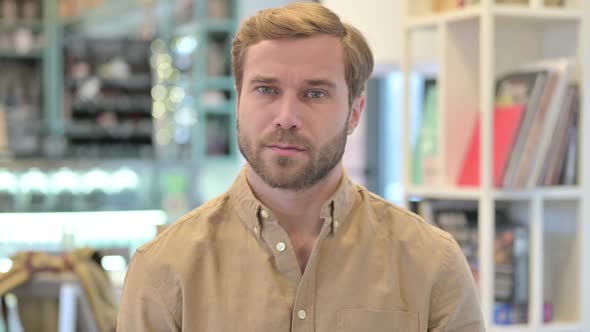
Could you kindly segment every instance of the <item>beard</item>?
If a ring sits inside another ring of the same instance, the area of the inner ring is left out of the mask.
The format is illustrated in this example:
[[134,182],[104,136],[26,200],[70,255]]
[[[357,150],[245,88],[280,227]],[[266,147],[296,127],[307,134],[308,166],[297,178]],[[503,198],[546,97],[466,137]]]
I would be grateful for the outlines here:
[[[341,161],[345,148],[348,134],[346,125],[337,135],[321,146],[317,147],[303,137],[299,136],[295,131],[279,128],[257,142],[243,133],[240,129],[239,119],[237,124],[238,138],[238,146],[242,154],[259,177],[272,188],[292,190],[302,190],[313,186],[326,177],[335,166]],[[298,147],[305,150],[292,157],[282,156],[264,156],[266,147],[273,144],[286,144]]]

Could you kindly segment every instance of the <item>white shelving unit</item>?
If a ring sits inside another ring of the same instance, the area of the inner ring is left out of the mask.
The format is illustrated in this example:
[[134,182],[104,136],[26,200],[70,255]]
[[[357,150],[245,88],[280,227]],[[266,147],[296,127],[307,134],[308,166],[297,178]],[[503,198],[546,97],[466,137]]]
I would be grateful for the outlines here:
[[[590,332],[590,118],[586,112],[590,111],[590,0],[565,0],[563,7],[546,7],[543,0],[529,0],[529,4],[519,5],[500,4],[492,0],[480,0],[478,4],[441,13],[432,12],[431,0],[407,0],[402,2],[403,49],[402,64],[404,75],[404,175],[407,201],[411,199],[427,199],[468,202],[478,208],[479,269],[479,284],[482,307],[488,331],[549,332]],[[579,134],[580,143],[578,187],[544,187],[516,190],[494,188],[492,183],[494,90],[496,78],[501,74],[540,59],[564,57],[577,57],[579,64],[578,78],[581,90]],[[494,324],[494,258],[495,208],[500,205],[508,208],[510,215],[524,221],[528,228],[529,240],[529,294],[527,323],[508,326]],[[427,185],[414,185],[411,181],[412,139],[416,107],[413,103],[411,82],[415,75],[436,77],[438,93],[438,132],[439,142],[438,175],[434,183]],[[481,187],[472,188],[456,187],[455,182],[463,160],[466,144],[470,140],[471,128],[479,111],[482,120],[480,158]],[[551,322],[544,322],[543,304],[547,302],[552,304],[553,313]]]

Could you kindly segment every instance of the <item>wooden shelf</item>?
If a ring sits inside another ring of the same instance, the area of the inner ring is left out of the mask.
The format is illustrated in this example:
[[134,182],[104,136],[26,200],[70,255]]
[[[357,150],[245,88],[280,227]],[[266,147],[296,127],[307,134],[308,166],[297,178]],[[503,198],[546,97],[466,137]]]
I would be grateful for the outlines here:
[[196,31],[200,30],[210,32],[222,32],[233,33],[237,27],[236,23],[232,20],[227,19],[213,20],[209,19],[202,21],[195,21],[179,25],[174,30],[174,35],[177,36],[193,35]]
[[[493,125],[483,122],[493,119],[496,81],[502,74],[545,59],[577,58],[582,62],[578,73],[581,83],[580,113],[584,115],[590,106],[588,77],[590,72],[586,63],[590,50],[587,30],[589,21],[588,1],[572,1],[580,7],[542,7],[543,0],[529,1],[530,5],[507,5],[484,1],[479,5],[438,13],[428,13],[431,3],[427,0],[406,0],[407,13],[404,21],[403,58],[405,95],[403,99],[405,142],[414,142],[421,127],[413,121],[424,121],[420,108],[424,109],[424,88],[414,83],[411,73],[434,74],[438,80],[437,91],[436,124],[429,128],[436,150],[430,150],[427,168],[417,169],[437,181],[437,185],[407,185],[405,198],[411,201],[423,199],[433,201],[413,204],[430,218],[434,218],[434,212],[450,206],[477,209],[479,281],[482,309],[488,330],[495,332],[575,332],[590,331],[590,296],[588,256],[590,245],[585,239],[590,232],[588,201],[590,192],[584,184],[589,183],[587,170],[589,159],[588,145],[579,145],[577,185],[524,188],[494,188],[490,182],[484,187],[459,187],[455,184],[462,171],[464,155],[470,141],[467,132],[475,122],[474,112],[480,110],[483,117],[479,145],[480,163],[478,173],[493,177],[494,165],[482,165],[482,159],[494,159]],[[516,320],[514,325],[494,324],[495,306],[495,254],[494,233],[498,226],[497,209],[504,209],[510,219],[528,226],[528,321]],[[405,184],[410,183],[415,177],[413,146],[404,148]],[[589,140],[590,117],[581,117],[578,123],[580,143]],[[554,323],[543,324],[545,303],[552,305]]]
[[42,58],[42,53],[39,49],[39,51],[34,51],[26,53],[19,53],[13,50],[0,50],[0,59],[29,59],[33,60]]
[[493,326],[488,330],[491,332],[574,332],[581,331],[583,327],[579,324],[567,323],[551,323],[538,327],[534,327],[527,325],[523,325],[505,326],[497,325]]
[[581,10],[568,8],[554,8],[552,7],[536,9],[531,9],[527,7],[503,5],[498,5],[493,7],[493,12],[496,17],[511,17],[524,19],[541,20],[556,20],[577,21],[583,19],[583,14]]
[[[538,197],[544,200],[576,200],[581,198],[582,194],[582,190],[578,187],[564,186],[566,187],[541,187],[530,189],[495,189],[492,193],[493,198],[497,200],[527,200]],[[414,187],[409,187],[406,193],[408,197],[414,197],[428,199],[442,199],[455,200],[459,199],[472,200],[476,200],[480,198],[483,193],[479,188],[443,187],[423,187],[418,186]]]
[[419,17],[410,18],[407,23],[407,28],[414,29],[429,29],[436,28],[438,25],[450,22],[474,19],[478,19],[482,15],[481,6],[469,6],[467,7],[440,13],[434,13]]
[[580,324],[574,323],[549,323],[542,326],[535,330],[541,332],[571,332],[580,331],[582,330],[582,326]]
[[581,189],[577,187],[565,186],[557,187],[541,187],[529,189],[498,189],[493,192],[494,198],[498,200],[520,200],[531,199],[535,197],[549,200],[553,199],[560,200],[567,200],[580,199],[582,194]]
[[536,330],[531,327],[527,325],[507,325],[503,326],[499,325],[495,325],[490,328],[490,332],[537,332],[537,330]]
[[406,196],[427,199],[459,200],[478,200],[481,195],[481,191],[477,188],[469,188],[467,189],[463,188],[451,187],[425,187],[417,186],[415,187],[408,187],[406,192]]
[[41,20],[20,20],[16,21],[13,23],[6,23],[6,21],[0,20],[0,31],[11,31],[22,28],[27,29],[29,29],[35,31],[41,31],[43,28],[43,24]]
[[[491,12],[496,17],[509,17],[534,20],[550,20],[573,21],[580,21],[583,17],[582,10],[569,8],[560,8],[548,7],[536,9],[532,9],[526,6],[508,5],[494,5]],[[478,19],[485,13],[480,6],[475,5],[439,13],[435,13],[419,16],[409,18],[406,25],[407,29],[436,29],[439,25],[469,20]]]
[[62,18],[62,24],[66,26],[83,22],[88,22],[92,21],[97,22],[115,18],[115,14],[115,13],[120,14],[116,16],[120,17],[130,13],[140,13],[144,5],[140,0],[132,0],[130,1],[106,1],[101,4],[81,10],[80,12],[73,16]]

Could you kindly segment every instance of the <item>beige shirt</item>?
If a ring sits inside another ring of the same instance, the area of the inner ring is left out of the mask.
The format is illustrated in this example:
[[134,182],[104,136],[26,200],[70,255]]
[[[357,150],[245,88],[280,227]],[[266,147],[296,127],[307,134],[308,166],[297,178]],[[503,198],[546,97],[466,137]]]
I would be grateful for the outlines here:
[[450,235],[426,223],[417,216],[387,202],[344,177],[337,191],[322,207],[321,214],[324,223],[303,275],[287,234],[270,211],[258,201],[249,187],[244,170],[228,192],[193,211],[175,223],[154,240],[137,250],[130,265],[125,283],[118,321],[118,332],[162,331],[235,332],[249,331],[256,332],[345,332],[484,331],[482,317],[472,276],[462,252]]

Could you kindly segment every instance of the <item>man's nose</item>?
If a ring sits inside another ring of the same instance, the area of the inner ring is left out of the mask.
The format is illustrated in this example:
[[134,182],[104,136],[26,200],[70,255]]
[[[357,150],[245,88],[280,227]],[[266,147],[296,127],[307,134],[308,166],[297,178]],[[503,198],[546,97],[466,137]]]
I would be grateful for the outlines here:
[[285,93],[279,101],[277,113],[275,119],[275,126],[280,127],[286,130],[299,129],[302,124],[302,116],[301,112],[302,108],[301,102],[296,94],[292,93]]

